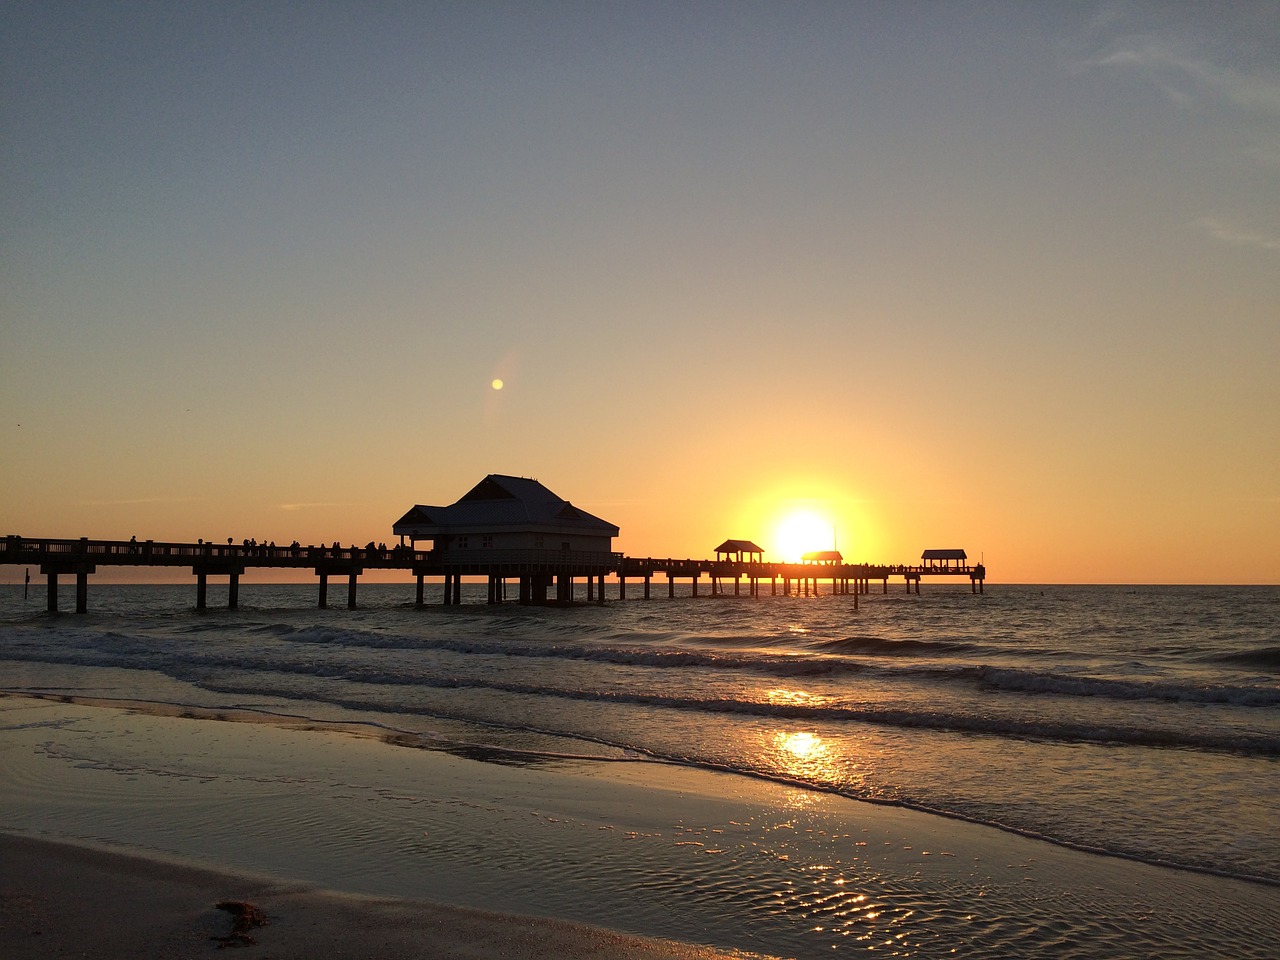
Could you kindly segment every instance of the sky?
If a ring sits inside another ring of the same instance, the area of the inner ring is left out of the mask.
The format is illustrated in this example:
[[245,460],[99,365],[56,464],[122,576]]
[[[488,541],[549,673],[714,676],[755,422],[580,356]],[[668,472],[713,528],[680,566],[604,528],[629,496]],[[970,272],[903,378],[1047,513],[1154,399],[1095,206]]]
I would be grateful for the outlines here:
[[622,528],[614,546],[632,556],[707,557],[724,538],[754,539],[775,559],[786,518],[806,512],[851,561],[910,563],[926,548],[960,547],[986,562],[991,582],[1280,583],[1280,8],[1275,3],[729,2],[9,2],[0,8],[0,529],[31,537],[393,542],[390,526],[411,504],[450,504],[490,472],[529,477]]

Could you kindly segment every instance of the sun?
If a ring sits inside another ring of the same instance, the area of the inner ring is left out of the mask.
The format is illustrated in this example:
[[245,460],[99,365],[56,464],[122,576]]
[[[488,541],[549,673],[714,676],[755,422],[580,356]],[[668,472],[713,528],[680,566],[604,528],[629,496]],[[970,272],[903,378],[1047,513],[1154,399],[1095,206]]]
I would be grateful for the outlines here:
[[833,549],[834,528],[832,523],[812,510],[798,510],[785,515],[774,528],[772,539],[773,552],[778,554],[783,562],[798,562],[803,554],[813,551]]

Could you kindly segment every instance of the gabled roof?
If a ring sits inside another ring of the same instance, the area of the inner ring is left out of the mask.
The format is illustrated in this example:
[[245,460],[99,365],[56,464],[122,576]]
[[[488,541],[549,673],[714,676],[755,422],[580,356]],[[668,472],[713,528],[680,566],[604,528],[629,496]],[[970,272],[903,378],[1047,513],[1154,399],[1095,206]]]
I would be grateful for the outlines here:
[[399,526],[409,524],[430,524],[434,522],[426,511],[430,508],[420,506],[415,506],[395,522],[394,526]]
[[447,506],[416,505],[392,526],[395,534],[430,536],[454,532],[508,529],[567,531],[613,537],[618,535],[618,527],[571,504],[535,480],[501,475],[488,475],[454,504]]
[[927,549],[921,554],[921,559],[926,560],[963,560],[967,559],[966,552],[962,549]]
[[742,540],[728,539],[714,550],[715,554],[728,553],[740,553],[763,554],[763,549],[750,540]]

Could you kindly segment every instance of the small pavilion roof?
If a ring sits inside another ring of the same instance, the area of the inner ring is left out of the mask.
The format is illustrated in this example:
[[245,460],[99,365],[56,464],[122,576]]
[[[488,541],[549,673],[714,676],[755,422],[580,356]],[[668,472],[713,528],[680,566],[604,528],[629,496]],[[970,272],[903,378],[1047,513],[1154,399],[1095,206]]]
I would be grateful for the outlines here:
[[763,554],[763,549],[752,541],[748,540],[729,539],[723,542],[720,546],[716,547],[714,553],[719,554],[743,553],[752,554]]
[[827,550],[823,551],[814,551],[806,553],[802,555],[802,562],[811,563],[840,563],[843,559],[842,554],[837,550]]
[[921,556],[921,560],[965,560],[967,557],[965,550],[961,549],[925,549]]

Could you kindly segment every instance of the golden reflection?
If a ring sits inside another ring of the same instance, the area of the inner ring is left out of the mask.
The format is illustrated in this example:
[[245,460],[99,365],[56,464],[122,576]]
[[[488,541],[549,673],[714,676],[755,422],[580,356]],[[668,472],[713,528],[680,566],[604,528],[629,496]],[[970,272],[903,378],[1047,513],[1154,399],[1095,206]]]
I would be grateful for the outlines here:
[[763,697],[766,702],[773,705],[792,706],[818,706],[828,702],[830,698],[811,694],[805,691],[779,687],[763,691]]
[[810,760],[825,750],[820,737],[806,731],[783,735],[782,745],[785,750],[800,760]]
[[807,730],[785,733],[779,733],[774,737],[775,754],[779,766],[791,776],[812,782],[826,782],[834,776],[834,761],[828,746],[820,736]]

